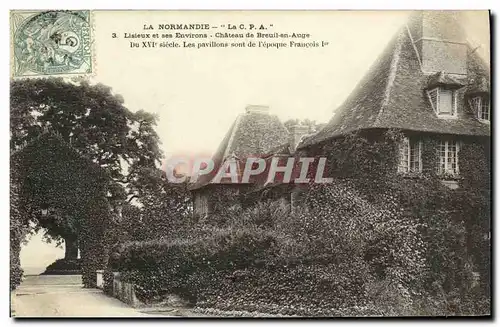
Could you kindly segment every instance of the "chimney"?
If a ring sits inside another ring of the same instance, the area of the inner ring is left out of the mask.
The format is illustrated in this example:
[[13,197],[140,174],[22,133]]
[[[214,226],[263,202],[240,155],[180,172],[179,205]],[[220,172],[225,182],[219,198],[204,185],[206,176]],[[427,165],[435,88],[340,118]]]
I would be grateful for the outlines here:
[[261,105],[250,105],[246,106],[246,113],[255,113],[268,114],[269,112],[269,106]]
[[415,46],[419,54],[420,59],[424,72],[429,73],[444,72],[450,74],[467,74],[467,48],[466,37],[460,21],[461,12],[457,11],[445,11],[431,10],[429,11],[417,11],[411,15],[408,22],[408,26]]
[[289,139],[290,153],[294,153],[301,140],[303,136],[307,135],[309,132],[309,127],[307,126],[299,125],[295,125],[289,128]]

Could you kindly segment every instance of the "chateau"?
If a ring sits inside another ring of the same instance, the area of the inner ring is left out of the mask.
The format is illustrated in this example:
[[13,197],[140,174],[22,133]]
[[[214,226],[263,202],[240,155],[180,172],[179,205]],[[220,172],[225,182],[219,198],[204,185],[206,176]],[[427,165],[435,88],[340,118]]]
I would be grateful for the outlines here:
[[[373,141],[379,140],[388,130],[397,130],[405,135],[394,156],[386,158],[388,164],[404,178],[430,172],[437,174],[445,185],[453,189],[459,187],[461,162],[460,151],[463,146],[472,144],[481,146],[489,164],[491,108],[490,99],[490,67],[468,42],[457,12],[420,11],[412,14],[406,25],[401,28],[363,78],[340,107],[336,109],[334,116],[326,126],[313,135],[306,135],[307,129],[301,126],[289,130],[264,106],[250,106],[236,120],[226,135],[214,157],[214,162],[219,165],[229,158],[240,159],[251,155],[266,158],[280,157],[285,158],[293,155],[308,156],[329,155],[328,145],[355,132]],[[218,209],[221,203],[237,203],[242,195],[261,194],[270,190],[293,202],[294,185],[265,185],[258,181],[249,185],[227,185],[210,183],[212,176],[206,175],[192,187],[195,215],[205,215]],[[436,156],[422,156],[426,152],[436,152]],[[357,167],[357,162],[351,162],[353,167]]]

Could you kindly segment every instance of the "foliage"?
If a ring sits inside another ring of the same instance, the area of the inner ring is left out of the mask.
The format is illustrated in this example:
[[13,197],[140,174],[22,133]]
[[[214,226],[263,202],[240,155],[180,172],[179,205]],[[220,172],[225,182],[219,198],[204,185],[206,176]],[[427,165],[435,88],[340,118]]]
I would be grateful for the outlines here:
[[43,275],[49,275],[56,274],[54,275],[75,274],[81,274],[81,260],[77,259],[70,260],[62,258],[64,259],[59,259],[49,265],[44,272]]
[[170,239],[188,235],[189,229],[193,222],[192,217],[192,208],[191,197],[186,184],[179,184],[169,183],[166,179],[162,178],[162,172],[155,168],[143,173],[139,180],[140,186],[138,185],[136,189],[136,197],[132,204],[125,203],[121,208],[120,215],[113,223],[112,232],[109,241],[112,246],[131,241],[144,241],[158,239]]
[[[108,178],[105,172],[79,154],[71,147],[61,142],[58,136],[43,134],[33,142],[11,155],[12,172],[16,177],[15,183],[19,188],[19,200],[23,211],[19,218],[26,225],[37,220],[40,215],[40,209],[45,207],[60,211],[71,217],[75,217],[75,221],[80,224],[80,241],[84,272],[83,276],[84,284],[88,286],[92,285],[91,279],[97,268],[101,265],[103,260],[102,249],[106,244],[102,241],[103,233],[106,229],[110,216],[109,203],[105,195]],[[89,252],[95,251],[89,256]]]
[[[231,274],[225,276],[220,286],[214,290],[214,294],[197,303],[197,307],[227,310],[256,311],[274,314],[308,316],[324,316],[339,315],[338,311],[363,303],[366,299],[364,295],[364,283],[362,279],[365,267],[360,261],[349,263],[349,269],[343,264],[300,264],[288,266],[254,267],[235,271]],[[348,275],[343,272],[355,267],[359,268],[358,274]],[[202,275],[203,271],[197,274]]]
[[[317,207],[313,201],[346,201],[335,208],[335,212],[317,210],[291,215],[282,202],[266,202],[247,209],[232,208],[221,217],[209,216],[203,229],[191,229],[191,237],[181,239],[132,243],[125,245],[117,259],[113,269],[123,272],[135,283],[138,296],[144,301],[158,300],[170,292],[183,296],[199,306],[214,306],[221,308],[237,308],[269,310],[284,314],[291,312],[292,308],[303,306],[301,313],[315,315],[332,314],[332,310],[367,302],[364,286],[370,277],[368,267],[357,253],[363,249],[354,233],[359,225],[351,224],[351,217],[359,224],[376,210],[364,201],[343,195],[344,187],[334,185],[335,190],[320,188],[309,197],[311,209]],[[332,215],[346,218],[341,221],[332,219]],[[294,305],[290,308],[281,307],[287,302]],[[326,190],[325,199],[319,195]],[[359,272],[353,279],[352,271]],[[247,294],[243,302],[242,295]]]
[[187,184],[180,184],[170,183],[167,179],[163,178],[163,172],[155,168],[142,172],[135,185],[138,206],[130,205],[123,206],[121,227],[124,228],[130,240],[146,240],[162,238],[170,238],[177,237],[191,223],[192,213],[192,207],[191,196],[187,188]]
[[[395,168],[395,161],[386,158],[397,158],[398,141],[404,136],[395,130],[369,138],[362,135],[351,135],[327,145],[316,154],[329,153],[333,158],[328,169],[335,178],[331,185],[311,185],[302,191],[300,206],[290,212],[282,201],[262,201],[246,209],[236,206],[208,216],[199,227],[188,226],[179,238],[127,244],[117,256],[114,268],[126,272],[126,276],[138,286],[137,290],[143,301],[158,301],[167,294],[175,293],[188,298],[199,307],[223,310],[255,311],[285,315],[329,316],[336,315],[455,315],[486,314],[490,313],[489,290],[489,240],[483,236],[489,229],[490,212],[489,159],[484,154],[488,147],[471,139],[462,146],[460,188],[454,191],[443,185],[433,169],[425,169],[421,175],[401,176]],[[435,167],[436,154],[433,150],[437,140],[423,136],[424,148],[422,159],[427,167]]]
[[257,202],[253,205],[245,209],[241,206],[236,205],[228,206],[223,210],[218,211],[217,214],[210,215],[203,223],[210,226],[222,227],[229,226],[236,229],[248,227],[250,226],[256,228],[269,228],[274,226],[278,220],[281,221],[286,220],[290,213],[289,206],[282,201],[274,201],[269,199]]
[[[132,113],[123,104],[124,100],[121,96],[112,94],[110,87],[100,84],[92,85],[84,80],[69,81],[59,78],[48,78],[46,79],[24,79],[11,82],[11,148],[15,149],[36,137],[45,129],[60,135],[64,141],[73,146],[78,152],[87,156],[95,161],[98,165],[107,169],[115,180],[122,181],[126,178],[132,178],[136,168],[152,166],[159,160],[161,153],[158,146],[158,136],[155,131],[156,117],[143,111]],[[124,171],[129,171],[128,175],[124,177]]]
[[21,244],[25,238],[28,230],[29,223],[24,212],[24,205],[19,195],[19,178],[20,166],[18,161],[11,160],[10,189],[10,221],[9,225],[10,235],[10,291],[14,290],[20,283],[22,279],[23,271],[20,265],[20,256]]
[[[101,84],[92,85],[82,79],[68,81],[61,78],[15,80],[11,82],[10,120],[11,128],[11,149],[23,167],[12,166],[11,173],[23,172],[16,182],[21,185],[20,200],[23,204],[24,212],[21,217],[23,224],[35,223],[34,232],[45,229],[47,239],[60,243],[65,239],[67,249],[80,247],[83,263],[83,281],[87,287],[95,284],[95,270],[101,268],[106,260],[107,250],[119,237],[109,230],[119,214],[119,208],[137,194],[138,179],[142,178],[141,174],[157,165],[162,154],[159,148],[159,139],[155,129],[157,116],[143,111],[132,112],[127,109],[121,96],[113,94],[110,88]],[[48,214],[41,215],[42,210]]]
[[[11,137],[10,141],[12,150],[18,150],[35,140],[43,133],[57,134],[63,142],[70,145],[79,154],[106,170],[113,182],[108,185],[106,195],[114,207],[135,192],[130,183],[139,177],[141,167],[155,167],[161,156],[158,136],[154,129],[157,119],[154,115],[141,111],[133,113],[124,106],[122,97],[111,92],[111,88],[101,84],[92,85],[82,79],[69,81],[59,78],[13,80],[11,83],[10,116]],[[32,221],[37,224],[36,231],[41,228],[47,231],[46,236],[54,239],[60,243],[62,238],[76,238],[81,224],[76,218],[61,210],[56,210],[44,203],[44,208],[49,210],[48,218],[38,217]],[[58,174],[65,174],[64,168]]]
[[[136,283],[138,296],[143,299],[150,299],[169,292],[183,295],[193,301],[204,295],[201,288],[208,287],[199,281],[194,283],[189,276],[198,271],[212,272],[214,276],[221,275],[226,271],[230,271],[247,267],[266,257],[273,246],[274,240],[272,234],[257,230],[247,230],[213,229],[209,237],[203,236],[196,239],[165,241],[132,242],[124,246],[117,261],[112,268],[118,271],[129,273],[127,277]],[[217,283],[217,279],[209,279],[205,282]]]
[[[379,253],[378,258],[368,260],[380,267],[391,267],[392,275],[391,280],[381,280],[388,283],[386,287],[404,290],[401,294],[406,304],[404,311],[411,307],[414,314],[419,314],[418,308],[428,313],[429,303],[440,303],[443,312],[450,314],[479,313],[490,312],[472,305],[472,303],[486,303],[489,296],[489,241],[483,237],[489,230],[491,209],[488,142],[483,139],[464,139],[460,148],[460,187],[456,190],[449,189],[441,183],[443,177],[436,174],[437,157],[436,150],[439,138],[421,135],[423,170],[421,174],[403,176],[396,171],[397,145],[404,135],[396,130],[381,134],[362,135],[357,133],[334,141],[322,150],[331,156],[330,173],[335,176],[339,175],[349,179],[350,183],[359,191],[361,196],[389,211],[395,219],[378,226],[381,233],[373,246],[372,252]],[[389,313],[392,309],[382,304],[388,301],[375,297],[373,301],[380,307],[386,307]],[[478,288],[474,272],[479,272],[480,280]],[[400,268],[394,272],[397,256]],[[388,255],[380,255],[380,250],[385,248]],[[388,278],[382,274],[376,274],[381,278]]]
[[114,275],[112,270],[109,266],[104,269],[103,279],[103,292],[108,295],[111,296],[113,295],[113,285]]
[[12,291],[16,289],[22,281],[23,271],[19,264],[12,264],[11,262],[10,271],[10,290]]

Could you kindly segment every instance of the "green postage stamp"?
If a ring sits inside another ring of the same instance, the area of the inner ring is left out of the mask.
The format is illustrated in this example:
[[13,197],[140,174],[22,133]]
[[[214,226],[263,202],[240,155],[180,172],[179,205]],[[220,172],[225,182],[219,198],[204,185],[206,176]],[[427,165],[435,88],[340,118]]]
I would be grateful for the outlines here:
[[87,10],[80,10],[68,11],[58,10],[56,11],[11,11],[11,40],[12,44],[11,59],[11,68],[13,77],[32,76],[69,75],[87,75],[93,73],[93,61],[91,17],[91,12]]

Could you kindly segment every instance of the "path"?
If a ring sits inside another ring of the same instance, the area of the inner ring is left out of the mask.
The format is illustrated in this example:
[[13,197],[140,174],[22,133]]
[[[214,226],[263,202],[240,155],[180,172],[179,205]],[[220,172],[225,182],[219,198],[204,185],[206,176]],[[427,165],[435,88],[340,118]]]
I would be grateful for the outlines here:
[[154,317],[154,315],[143,313],[114,298],[106,296],[100,289],[86,289],[82,288],[81,276],[74,275],[60,276],[52,276],[29,276],[25,277],[22,283],[11,295],[11,308],[14,317]]

